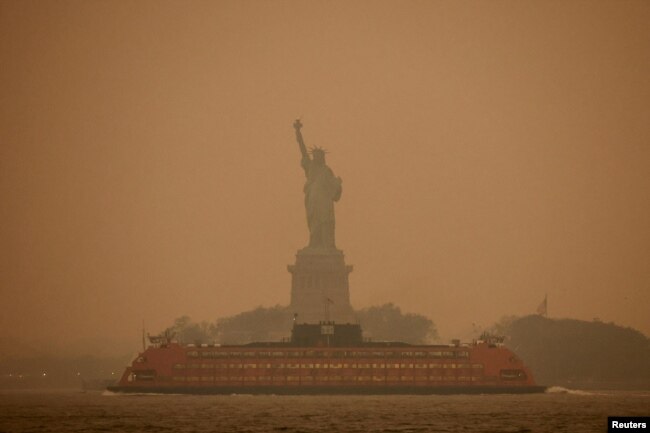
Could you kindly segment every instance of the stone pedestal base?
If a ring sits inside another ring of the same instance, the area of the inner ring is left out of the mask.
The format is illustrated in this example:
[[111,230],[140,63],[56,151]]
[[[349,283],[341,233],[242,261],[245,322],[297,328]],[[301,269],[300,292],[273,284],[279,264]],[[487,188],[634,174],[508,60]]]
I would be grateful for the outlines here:
[[339,250],[314,250],[306,248],[297,252],[295,265],[289,265],[288,270],[292,274],[291,303],[291,311],[299,316],[295,319],[300,323],[317,323],[321,321],[334,321],[338,323],[351,323],[355,320],[350,303],[348,276],[353,267],[345,264],[343,253]]

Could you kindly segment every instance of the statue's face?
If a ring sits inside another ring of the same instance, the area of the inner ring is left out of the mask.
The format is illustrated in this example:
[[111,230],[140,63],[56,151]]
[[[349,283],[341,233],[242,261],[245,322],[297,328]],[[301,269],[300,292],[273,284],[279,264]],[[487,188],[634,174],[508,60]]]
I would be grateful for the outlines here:
[[324,165],[325,163],[325,153],[321,151],[314,151],[313,154],[313,161],[318,164],[320,165]]

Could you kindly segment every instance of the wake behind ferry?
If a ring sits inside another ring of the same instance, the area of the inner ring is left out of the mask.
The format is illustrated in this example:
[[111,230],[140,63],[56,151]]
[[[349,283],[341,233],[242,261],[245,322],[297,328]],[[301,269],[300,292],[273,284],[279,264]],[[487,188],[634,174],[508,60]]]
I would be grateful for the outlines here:
[[290,340],[279,342],[261,342],[242,345],[180,344],[170,335],[150,337],[151,345],[139,355],[125,371],[117,385],[108,387],[109,391],[145,393],[232,394],[405,394],[536,393],[545,391],[545,387],[536,385],[531,372],[516,355],[504,346],[502,338],[486,335],[470,344],[462,344],[456,340],[450,345],[415,345],[399,342],[376,342],[363,340],[360,324],[342,324],[326,321],[316,324],[294,323]]

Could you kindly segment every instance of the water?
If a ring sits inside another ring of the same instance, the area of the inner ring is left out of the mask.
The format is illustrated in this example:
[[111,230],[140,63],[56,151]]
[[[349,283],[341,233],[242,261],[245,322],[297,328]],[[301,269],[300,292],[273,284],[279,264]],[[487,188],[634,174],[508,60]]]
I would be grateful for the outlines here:
[[241,395],[218,396],[164,395],[124,395],[107,392],[53,391],[0,391],[0,432],[287,432],[589,432],[606,432],[607,415],[648,416],[650,412],[650,392],[576,391],[553,387],[546,394],[524,395],[383,396],[263,396]]

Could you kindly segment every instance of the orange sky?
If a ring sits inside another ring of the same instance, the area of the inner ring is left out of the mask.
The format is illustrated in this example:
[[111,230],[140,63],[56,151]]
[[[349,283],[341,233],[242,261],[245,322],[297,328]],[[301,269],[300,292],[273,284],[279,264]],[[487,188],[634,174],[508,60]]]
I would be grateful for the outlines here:
[[182,314],[207,320],[263,305],[288,304],[290,275],[285,269],[308,238],[301,191],[304,180],[291,122],[302,115],[306,143],[328,148],[328,164],[343,181],[343,197],[336,207],[338,245],[355,268],[350,278],[352,303],[356,308],[394,301],[407,311],[431,316],[445,339],[464,333],[475,323],[486,327],[505,314],[531,314],[548,292],[550,316],[609,321],[650,332],[650,1],[539,1],[443,2],[429,1],[268,1],[39,1],[0,1],[0,285],[3,338],[44,339],[60,347],[105,338],[137,346],[142,319],[155,332]]

